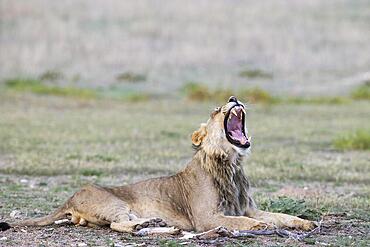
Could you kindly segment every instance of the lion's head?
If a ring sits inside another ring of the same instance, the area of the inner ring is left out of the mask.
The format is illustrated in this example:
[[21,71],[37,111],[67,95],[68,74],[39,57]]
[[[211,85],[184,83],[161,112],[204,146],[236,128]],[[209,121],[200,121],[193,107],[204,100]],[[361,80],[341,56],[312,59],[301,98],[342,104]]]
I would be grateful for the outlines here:
[[226,104],[221,107],[217,107],[211,114],[210,118],[206,123],[202,123],[199,129],[192,134],[192,139],[193,145],[200,149],[201,149],[210,154],[217,152],[225,153],[229,153],[236,150],[240,154],[244,154],[246,150],[251,146],[251,141],[247,134],[248,134],[245,124],[245,118],[246,112],[244,104],[242,102],[238,101],[236,97],[231,96]]

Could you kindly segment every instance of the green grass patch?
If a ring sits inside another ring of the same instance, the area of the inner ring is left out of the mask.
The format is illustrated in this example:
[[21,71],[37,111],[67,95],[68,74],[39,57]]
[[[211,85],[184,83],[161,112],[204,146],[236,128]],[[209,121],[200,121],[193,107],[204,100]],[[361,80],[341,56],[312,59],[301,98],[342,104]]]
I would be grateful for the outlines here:
[[42,74],[39,76],[39,79],[42,81],[56,81],[64,78],[64,76],[61,72],[54,70],[49,70],[47,71],[46,71]]
[[333,140],[333,144],[335,148],[342,150],[370,150],[370,129],[359,129],[354,132],[345,134],[340,136]]
[[161,129],[160,133],[162,136],[170,138],[180,138],[181,136],[181,134],[177,132],[162,130]]
[[43,95],[53,95],[58,96],[78,98],[85,99],[93,99],[99,97],[96,91],[90,89],[86,89],[71,87],[62,87],[44,84],[40,80],[32,79],[28,79],[19,78],[15,79],[10,79],[5,81],[6,88],[19,92],[28,92]]
[[185,94],[187,98],[193,101],[202,101],[221,102],[225,102],[231,95],[235,95],[239,99],[244,102],[250,103],[275,104],[279,103],[292,104],[318,104],[316,105],[325,104],[332,105],[346,104],[351,102],[351,98],[338,96],[336,97],[313,97],[309,98],[305,97],[279,97],[271,95],[269,92],[258,87],[237,90],[225,89],[217,88],[219,89],[211,89],[204,84],[197,82],[189,82],[185,84],[182,90]]
[[[352,246],[363,247],[367,247],[369,243],[367,239],[361,239],[355,238],[351,236],[337,236],[334,243],[329,244],[329,246]],[[331,245],[332,244],[334,245]]]
[[[369,224],[370,224],[370,213],[369,215],[368,210],[361,208],[356,208],[355,210],[351,210],[353,211],[349,214],[348,214],[346,218],[351,219],[360,219],[364,221],[369,222]],[[370,201],[370,197],[367,202],[367,205],[369,205]]]
[[84,156],[79,154],[71,154],[64,157],[68,160],[81,160],[97,162],[116,162],[120,160],[116,157],[111,155],[98,154],[88,155]]
[[[92,89],[72,87],[63,87],[47,84],[40,80],[36,79],[18,78],[13,79],[9,79],[5,81],[6,87],[10,90],[18,92],[23,92],[32,93],[40,95],[50,95],[64,97],[69,97],[83,99],[99,99],[103,98],[107,99],[120,100],[128,102],[138,102],[150,100],[150,96],[148,94],[131,90],[126,90],[117,88],[105,89]],[[53,77],[52,73],[44,76],[44,80],[49,77]]]
[[298,200],[288,197],[282,196],[277,198],[264,200],[260,204],[261,209],[265,211],[280,213],[283,213],[300,217],[301,218],[311,220],[318,220],[323,213],[324,209],[316,209],[311,207],[303,200]]
[[141,82],[146,81],[146,76],[142,74],[138,74],[131,72],[127,72],[119,74],[116,78],[117,81],[123,81],[135,83],[136,82]]
[[241,90],[238,94],[238,96],[239,94],[241,99],[244,99],[248,102],[253,103],[257,103],[272,104],[280,102],[280,99],[277,97],[273,96],[269,93],[261,88],[256,87],[254,88]]
[[15,192],[20,191],[23,187],[22,185],[18,184],[10,184],[7,189],[10,191]]
[[187,98],[193,101],[225,102],[231,95],[235,95],[239,100],[249,103],[276,104],[282,103],[287,104],[305,104],[328,105],[336,105],[347,104],[353,101],[348,97],[338,96],[302,97],[278,97],[270,94],[269,92],[258,87],[243,89],[236,90],[226,89],[211,89],[202,83],[196,82],[189,82],[185,84],[182,90],[185,94]]
[[241,71],[240,71],[239,75],[240,77],[253,79],[258,78],[268,79],[272,79],[273,77],[272,73],[267,72],[259,69],[245,69]]
[[89,161],[94,161],[111,162],[115,162],[119,160],[116,157],[108,155],[96,154],[94,155],[90,155],[86,156],[86,160]]
[[121,97],[122,100],[132,102],[140,102],[147,101],[151,98],[150,97],[148,94],[144,93],[137,92],[133,92],[131,93]]
[[59,186],[55,187],[51,190],[56,193],[61,192],[67,192],[71,190],[72,189],[68,186]]
[[183,245],[174,240],[170,240],[164,239],[163,240],[159,240],[159,246],[164,247],[178,247],[183,246]]
[[96,176],[98,177],[103,175],[104,174],[101,170],[89,168],[87,168],[79,170],[79,174],[85,176]]
[[196,101],[203,101],[210,100],[212,97],[212,93],[209,88],[201,83],[195,82],[187,82],[184,86],[182,90],[184,92],[188,99]]
[[186,95],[188,99],[195,101],[204,101],[225,102],[231,95],[235,95],[239,99],[246,102],[251,103],[260,103],[271,104],[279,102],[278,98],[274,97],[266,91],[262,89],[257,87],[253,88],[234,91],[230,89],[222,89],[220,88],[212,90],[205,85],[201,83],[193,82],[187,82],[183,88],[183,91]]
[[351,97],[354,99],[359,100],[370,100],[370,80],[368,81],[367,81],[362,85],[357,88],[351,93]]

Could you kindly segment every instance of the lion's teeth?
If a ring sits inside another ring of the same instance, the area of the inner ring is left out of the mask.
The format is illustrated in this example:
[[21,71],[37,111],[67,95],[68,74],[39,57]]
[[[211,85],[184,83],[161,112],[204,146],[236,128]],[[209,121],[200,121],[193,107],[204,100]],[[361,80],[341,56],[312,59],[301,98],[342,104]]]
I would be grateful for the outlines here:
[[236,111],[234,107],[231,112],[236,116],[238,116],[237,112]]
[[244,108],[242,108],[243,113],[246,114],[246,112]]

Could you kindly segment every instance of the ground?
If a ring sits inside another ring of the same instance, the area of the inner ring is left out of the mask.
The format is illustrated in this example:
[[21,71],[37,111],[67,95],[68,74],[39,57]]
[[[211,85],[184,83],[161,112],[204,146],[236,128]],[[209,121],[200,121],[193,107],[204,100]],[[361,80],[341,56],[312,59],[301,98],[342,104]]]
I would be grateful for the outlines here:
[[[221,0],[189,1],[86,1],[0,0],[0,221],[13,221],[47,214],[60,205],[84,184],[120,185],[151,177],[173,174],[186,165],[192,155],[190,135],[218,104],[209,102],[193,102],[185,99],[185,88],[192,84],[202,89],[192,93],[199,98],[213,92],[207,100],[222,97],[232,91],[238,96],[244,90],[256,87],[266,90],[267,101],[257,104],[248,104],[247,125],[253,140],[251,155],[242,164],[252,184],[254,197],[260,207],[290,212],[320,215],[323,221],[323,232],[301,243],[273,236],[241,240],[221,239],[209,242],[193,241],[192,245],[298,245],[369,246],[370,164],[369,148],[355,151],[350,148],[369,145],[369,108],[370,53],[369,0],[255,1],[225,1]],[[92,229],[64,225],[41,228],[23,228],[0,232],[0,246],[38,245],[123,245],[133,243],[172,246],[185,242],[174,239],[153,239],[138,238],[104,229]],[[350,92],[362,84],[366,88],[358,91],[361,97],[353,97]],[[357,131],[359,138],[354,140],[340,137]]]
[[[87,100],[48,96],[38,96],[5,91],[0,93],[0,221],[12,222],[20,219],[47,214],[60,205],[85,183],[97,183],[103,185],[122,185],[146,178],[172,174],[186,165],[192,155],[190,136],[218,104],[193,102],[180,98],[156,99],[144,102],[125,102],[106,99]],[[338,151],[333,146],[333,140],[344,133],[367,127],[370,105],[368,101],[353,101],[343,104],[298,104],[248,105],[247,125],[253,140],[251,155],[242,164],[252,184],[254,196],[258,205],[279,196],[305,200],[308,206],[322,214],[323,230],[321,234],[310,237],[303,243],[274,236],[251,238],[241,240],[219,239],[215,242],[189,241],[194,245],[209,245],[222,244],[239,245],[302,246],[306,245],[365,246],[369,244],[370,166],[369,151]],[[13,229],[0,233],[0,245],[18,246],[23,245],[90,245],[117,246],[132,243],[172,246],[186,241],[164,238],[138,238],[127,234],[117,233],[105,228],[95,229],[66,225],[37,228],[27,228]]]

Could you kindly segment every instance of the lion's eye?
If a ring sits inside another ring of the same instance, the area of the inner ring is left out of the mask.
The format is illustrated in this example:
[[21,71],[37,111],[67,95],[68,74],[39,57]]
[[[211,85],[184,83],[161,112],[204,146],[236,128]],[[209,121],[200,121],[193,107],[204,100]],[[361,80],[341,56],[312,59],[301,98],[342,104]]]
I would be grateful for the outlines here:
[[212,118],[220,112],[221,108],[220,107],[216,107],[212,113],[210,115]]

